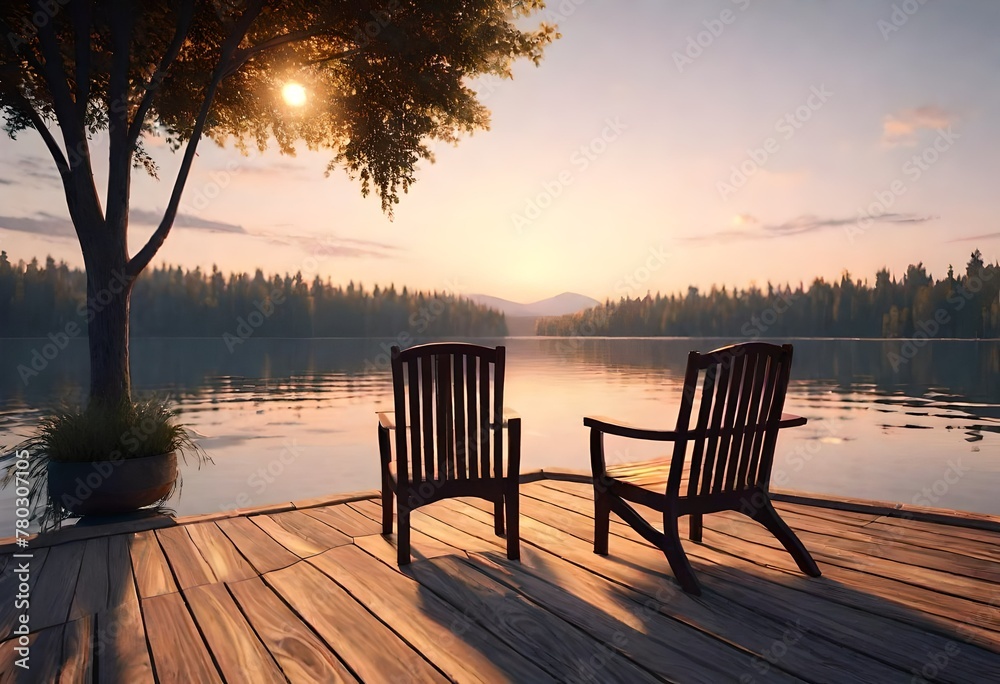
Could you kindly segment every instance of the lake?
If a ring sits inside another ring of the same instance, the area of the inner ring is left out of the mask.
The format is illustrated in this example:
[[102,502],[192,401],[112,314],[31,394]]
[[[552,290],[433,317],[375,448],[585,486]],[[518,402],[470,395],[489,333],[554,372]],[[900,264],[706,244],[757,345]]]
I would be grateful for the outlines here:
[[[250,339],[230,352],[221,339],[135,339],[131,346],[135,393],[171,396],[215,464],[183,467],[183,490],[168,505],[179,515],[203,513],[379,487],[375,410],[391,410],[391,382],[387,356],[392,339]],[[808,417],[808,425],[781,432],[772,479],[776,488],[1000,514],[1000,341],[933,340],[918,348],[910,341],[795,339],[795,357],[786,411]],[[522,469],[552,466],[589,470],[588,435],[581,418],[589,414],[606,415],[649,427],[673,428],[687,353],[692,349],[706,351],[732,341],[721,339],[510,338],[478,342],[508,346],[506,403],[523,417]],[[0,339],[0,445],[14,446],[49,406],[82,399],[88,375],[86,341],[74,340],[25,385],[17,371],[46,340]],[[640,460],[665,453],[662,446],[608,439],[608,462]],[[1,537],[13,532],[13,492],[0,492]]]

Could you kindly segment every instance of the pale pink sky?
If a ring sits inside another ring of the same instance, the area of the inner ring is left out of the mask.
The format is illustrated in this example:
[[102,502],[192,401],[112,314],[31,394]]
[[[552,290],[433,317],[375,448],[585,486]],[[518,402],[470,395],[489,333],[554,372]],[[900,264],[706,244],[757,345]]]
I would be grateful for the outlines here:
[[[420,166],[417,182],[397,207],[393,223],[339,171],[324,179],[327,155],[302,152],[292,159],[274,152],[245,156],[204,143],[185,195],[184,214],[157,259],[190,267],[318,273],[337,282],[381,283],[533,301],[569,290],[600,298],[718,284],[732,285],[837,278],[843,269],[870,279],[883,264],[899,275],[910,262],[924,261],[937,278],[978,246],[990,262],[1000,256],[995,163],[1000,156],[1000,92],[998,88],[1000,3],[968,0],[921,5],[913,15],[894,14],[893,1],[814,3],[747,0],[692,2],[569,0],[551,3],[545,17],[558,22],[564,38],[551,46],[540,68],[520,64],[514,81],[480,83],[482,99],[493,112],[493,129],[436,150],[437,164]],[[25,130],[16,142],[0,139],[0,246],[15,260],[48,255],[80,265],[79,247],[65,232],[63,195],[37,135]],[[131,247],[136,250],[150,230],[148,219],[164,207],[178,159],[161,146],[152,148],[164,181],[134,175]],[[859,220],[866,213],[885,214],[877,221]]]

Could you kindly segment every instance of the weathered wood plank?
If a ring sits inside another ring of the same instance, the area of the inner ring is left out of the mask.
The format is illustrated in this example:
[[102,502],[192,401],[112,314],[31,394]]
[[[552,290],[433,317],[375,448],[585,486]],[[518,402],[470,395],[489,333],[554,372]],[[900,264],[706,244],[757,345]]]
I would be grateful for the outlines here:
[[307,515],[302,511],[292,511],[268,516],[255,516],[252,520],[273,538],[294,553],[301,556],[289,543],[305,551],[307,547],[300,544],[303,540],[310,547],[319,549],[319,551],[307,552],[306,556],[351,543],[351,537],[316,519]]
[[374,522],[359,514],[354,508],[359,505],[367,503],[368,499],[357,502],[353,502],[349,504],[312,509],[303,512],[351,537],[364,536],[378,533],[382,530],[379,522]]
[[203,522],[184,526],[193,541],[210,567],[216,579],[222,582],[237,581],[254,577],[258,574],[254,569],[242,556],[233,543],[214,522]]
[[62,662],[58,680],[60,684],[82,684],[91,682],[93,678],[93,645],[94,627],[96,616],[89,615],[77,620],[66,624],[63,634]]
[[313,566],[303,562],[264,575],[265,580],[326,642],[351,669],[364,681],[447,682],[446,678],[387,627],[373,616],[338,585]]
[[97,660],[97,672],[99,684],[112,684],[118,682],[126,682],[140,684],[150,684],[154,681],[139,601],[134,586],[122,586],[122,595],[117,605],[99,613],[96,620],[94,641]]
[[491,682],[495,681],[542,682],[555,681],[532,663],[495,638],[487,631],[467,618],[463,613],[413,580],[396,571],[354,546],[343,546],[311,558],[310,562],[342,586],[356,599],[397,632],[412,646],[456,682]]
[[31,594],[30,628],[33,631],[65,623],[68,617],[84,553],[86,542],[77,541],[50,548],[46,559]]
[[246,518],[235,518],[220,521],[216,523],[235,545],[243,556],[249,561],[257,572],[264,573],[279,569],[295,563],[300,559],[286,549]]
[[285,678],[274,661],[244,617],[223,584],[212,584],[191,588],[184,592],[198,625],[223,676],[228,682],[285,682]]
[[13,681],[29,683],[47,684],[58,680],[62,657],[64,625],[60,624],[41,629],[29,636],[29,645],[30,653],[28,664],[30,669],[25,670],[18,668],[14,671],[15,676]]
[[[862,594],[847,605],[837,603],[820,581],[821,595],[813,595],[818,582],[802,577],[789,558],[789,572],[775,577],[774,571],[698,543],[687,547],[692,560],[702,558],[713,562],[698,568],[712,592],[692,604],[686,602],[678,605],[700,607],[717,594],[775,620],[780,625],[794,625],[808,635],[788,648],[791,655],[803,654],[814,663],[811,673],[838,663],[844,674],[830,677],[840,682],[869,659],[860,652],[907,672],[919,671],[927,664],[929,655],[960,651],[962,658],[950,657],[948,677],[958,681],[977,681],[982,673],[999,673],[1000,661],[995,655],[965,642],[960,624],[923,615],[922,621],[912,626],[913,612],[877,598],[866,603]],[[617,525],[622,537],[612,541],[611,556],[605,558],[592,554],[593,519],[580,514],[570,514],[552,505],[527,502],[522,505],[524,538],[591,571],[656,599],[658,603],[674,608],[664,573],[670,573],[661,554],[624,524]],[[732,620],[720,627],[708,628],[714,634],[726,634],[726,629],[736,627],[736,634],[728,635],[735,644],[756,638],[760,628],[754,621]],[[835,656],[814,654],[812,634],[854,650]],[[475,507],[482,534],[489,530],[489,512]],[[882,635],[877,648],[873,648],[872,634]],[[531,558],[525,561],[526,570],[532,570]],[[724,620],[730,609],[720,611]],[[756,661],[764,666],[766,658]]]
[[108,538],[99,537],[85,541],[85,549],[69,615],[69,620],[76,620],[87,615],[95,614],[108,607]]
[[177,592],[178,588],[172,574],[170,567],[157,539],[155,531],[150,530],[136,533],[127,538],[132,566],[140,597],[144,598]]
[[478,572],[455,557],[445,557],[413,564],[406,570],[423,585],[451,603],[473,620],[481,624],[499,639],[558,679],[609,682],[651,682],[659,680],[601,642],[575,629],[540,605],[529,600],[520,594]]
[[358,681],[329,648],[281,600],[259,577],[227,585],[258,636],[291,682],[352,683]]
[[[302,537],[279,524],[269,516],[254,516],[251,520],[257,526],[285,548],[300,558],[307,558],[329,549],[323,545]],[[314,520],[318,525],[323,523]],[[327,528],[334,532],[333,528]]]
[[983,540],[976,540],[944,535],[914,527],[893,524],[893,519],[881,518],[863,527],[863,530],[872,534],[923,548],[938,549],[952,553],[981,559],[1000,564],[1000,542],[994,543]]
[[[829,641],[812,637],[813,626],[795,618],[772,618],[713,593],[695,600],[681,592],[669,573],[662,553],[650,546],[621,540],[627,547],[616,551],[621,562],[594,555],[591,544],[568,533],[586,528],[591,536],[593,520],[549,506],[553,517],[545,522],[534,520],[543,504],[527,501],[524,507],[526,539],[548,552],[582,566],[586,572],[551,559],[539,558],[532,550],[519,567],[552,585],[553,597],[568,589],[588,602],[600,599],[595,607],[601,615],[628,615],[631,610],[646,616],[646,627],[636,629],[661,635],[695,661],[724,666],[727,676],[735,678],[746,672],[759,679],[765,674],[779,678],[787,676],[768,662],[775,644],[794,642],[795,648],[786,648],[778,667],[797,677],[829,679],[846,682],[906,682],[911,675]],[[453,525],[461,524],[460,513],[473,519],[462,527],[488,539],[491,515],[469,502],[443,502],[441,506],[429,507],[429,513]],[[511,578],[518,578],[515,565],[504,562],[497,552],[470,555],[470,563],[488,559],[482,569],[494,573],[507,572]],[[669,665],[644,651],[636,662]],[[580,599],[569,598],[563,601],[564,610],[573,610]],[[575,617],[582,624],[589,622],[584,610]],[[536,590],[544,592],[546,606],[553,600],[535,583]],[[676,620],[661,624],[660,615]],[[700,670],[711,673],[713,667],[702,665]],[[734,651],[724,644],[734,645],[743,652]],[[491,568],[491,563],[501,563],[502,568]],[[699,565],[699,573],[710,566]],[[610,585],[603,577],[615,581]]]
[[151,597],[142,601],[142,611],[145,619],[146,633],[152,653],[157,679],[162,682],[222,682],[217,669],[180,594],[174,593]]
[[180,589],[185,589],[217,581],[214,572],[197,547],[183,526],[156,529],[156,536],[167,558]]

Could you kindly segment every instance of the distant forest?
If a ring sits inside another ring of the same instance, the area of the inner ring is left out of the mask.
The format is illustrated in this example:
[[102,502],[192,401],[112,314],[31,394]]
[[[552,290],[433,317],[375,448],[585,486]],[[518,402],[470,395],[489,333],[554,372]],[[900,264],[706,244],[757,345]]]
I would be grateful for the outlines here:
[[884,268],[876,273],[874,284],[852,278],[846,271],[838,282],[829,283],[817,277],[807,289],[801,284],[794,290],[788,285],[732,289],[712,287],[708,294],[690,286],[686,294],[650,295],[634,299],[627,297],[572,315],[540,319],[536,325],[536,334],[554,336],[709,336],[754,338],[763,337],[831,337],[888,338],[911,337],[1000,338],[1000,264],[985,265],[980,250],[975,250],[962,273],[957,275],[950,266],[946,278],[935,281],[922,264],[910,265],[899,281]]
[[[259,268],[253,276],[243,273],[225,276],[214,267],[211,272],[164,266],[146,271],[135,283],[131,301],[131,332],[133,336],[162,337],[200,336],[271,337],[390,337],[403,338],[453,336],[504,336],[508,332],[503,314],[449,293],[396,291],[394,287],[367,289],[352,282],[345,287],[315,277],[309,282],[302,274],[265,276]],[[0,255],[0,337],[44,337],[74,323],[85,331],[87,312],[85,272],[47,258],[41,267],[37,261],[12,263],[4,251]]]

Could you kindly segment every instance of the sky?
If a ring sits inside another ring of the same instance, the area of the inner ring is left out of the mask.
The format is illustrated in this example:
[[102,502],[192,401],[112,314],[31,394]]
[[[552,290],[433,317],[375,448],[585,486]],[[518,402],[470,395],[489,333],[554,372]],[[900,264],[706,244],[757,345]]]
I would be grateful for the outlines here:
[[[436,164],[421,163],[415,182],[388,220],[375,197],[361,198],[360,186],[338,171],[324,178],[328,153],[241,153],[203,141],[186,190],[178,223],[154,262],[234,271],[303,272],[304,276],[468,294],[482,293],[528,303],[571,290],[600,300],[698,288],[839,279],[844,270],[870,281],[883,265],[899,277],[910,263],[923,262],[935,277],[943,277],[950,263],[960,270],[977,247],[989,262],[1000,257],[995,160],[1000,159],[1000,40],[1000,4],[994,0],[934,2],[923,0],[725,0],[665,3],[659,0],[556,0],[539,17],[558,24],[562,38],[548,48],[540,67],[519,63],[513,80],[480,80],[475,86],[492,114],[491,128],[451,145],[435,145]],[[0,246],[14,260],[49,256],[83,266],[53,164],[33,130],[0,140]],[[139,249],[165,205],[180,158],[152,140],[150,151],[160,166],[160,181],[134,173],[129,246]],[[96,161],[97,182],[104,183],[102,160]]]

